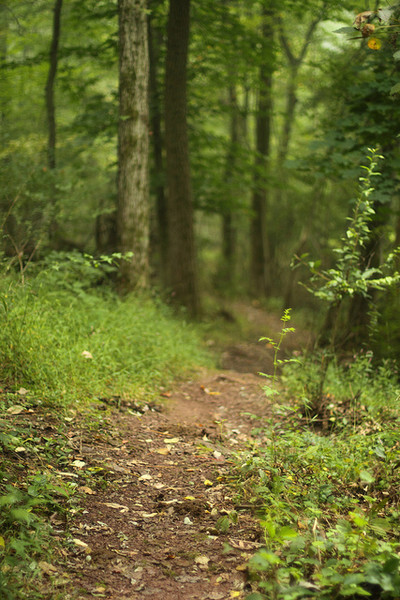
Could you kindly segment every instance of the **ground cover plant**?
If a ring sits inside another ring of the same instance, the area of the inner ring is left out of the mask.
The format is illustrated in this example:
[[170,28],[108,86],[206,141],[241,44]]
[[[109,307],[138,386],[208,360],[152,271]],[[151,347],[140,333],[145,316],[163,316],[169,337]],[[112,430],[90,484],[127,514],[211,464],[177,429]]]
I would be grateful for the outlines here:
[[62,543],[57,531],[57,523],[66,524],[79,507],[82,485],[100,485],[102,476],[73,458],[78,430],[90,430],[92,435],[107,435],[107,407],[124,405],[128,411],[139,411],[163,392],[159,388],[208,360],[194,327],[175,317],[165,305],[149,297],[120,298],[105,285],[100,290],[94,283],[106,273],[95,260],[72,254],[52,257],[46,264],[36,265],[24,280],[9,271],[3,273],[0,290],[2,318],[0,338],[1,371],[0,412],[0,595],[3,599],[56,597],[56,592],[37,584],[50,569],[49,556]]
[[286,366],[284,379],[287,391],[285,406],[282,395],[276,407],[276,414],[266,425],[262,438],[240,462],[241,485],[247,500],[257,503],[264,532],[264,546],[251,560],[249,566],[252,576],[259,580],[260,593],[254,593],[248,598],[330,598],[353,597],[397,598],[400,592],[399,557],[400,542],[399,515],[399,482],[398,466],[400,457],[398,396],[400,386],[384,367],[365,369],[370,357],[359,357],[348,366],[330,365],[327,381],[325,420],[318,420],[307,414],[307,391],[301,364]]
[[[400,393],[397,366],[389,361],[376,361],[368,344],[352,354],[340,353],[335,338],[338,322],[336,315],[330,345],[291,360],[278,360],[281,339],[293,330],[285,326],[291,314],[285,310],[282,329],[277,342],[270,338],[262,338],[275,349],[274,365],[284,367],[280,382],[275,369],[265,393],[276,398],[275,415],[257,429],[262,441],[255,441],[249,453],[238,458],[240,488],[244,496],[239,501],[252,502],[259,512],[264,533],[264,546],[249,562],[250,575],[259,583],[259,591],[248,596],[248,600],[268,598],[284,599],[305,598],[398,598],[400,594],[400,529],[398,525],[399,509],[400,413],[398,407]],[[372,151],[367,176],[361,179],[362,187],[341,246],[337,251],[339,257],[335,267],[324,271],[314,267],[315,295],[331,302],[330,308],[339,309],[344,298],[360,294],[371,301],[370,288],[384,290],[398,282],[397,270],[385,276],[380,268],[366,268],[361,254],[373,235],[368,223],[374,211],[368,197],[373,191],[369,180],[374,173],[374,155]]]

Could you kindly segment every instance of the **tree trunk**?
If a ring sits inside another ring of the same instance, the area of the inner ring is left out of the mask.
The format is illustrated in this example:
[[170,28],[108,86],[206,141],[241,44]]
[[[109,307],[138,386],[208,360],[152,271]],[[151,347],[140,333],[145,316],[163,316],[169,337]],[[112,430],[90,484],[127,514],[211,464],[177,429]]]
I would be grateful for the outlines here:
[[266,226],[266,221],[268,198],[268,188],[267,177],[269,165],[272,110],[272,90],[274,63],[273,50],[274,39],[272,21],[275,10],[273,6],[264,9],[262,14],[263,20],[262,28],[263,38],[263,44],[259,78],[256,124],[256,153],[253,188],[252,203],[253,214],[251,224],[251,265],[250,272],[252,293],[257,296],[268,294],[269,286],[268,268],[269,254]]
[[[53,11],[53,28],[49,59],[49,69],[45,89],[45,95],[48,133],[47,154],[47,158],[48,168],[50,172],[56,170],[56,128],[55,105],[55,85],[58,63],[58,54],[61,24],[61,15],[63,0],[55,0]],[[56,188],[53,174],[50,188],[51,192],[51,202],[52,212],[49,230],[49,234],[50,240],[54,243],[57,236],[58,228],[56,216]]]
[[146,5],[146,0],[119,0],[118,8],[119,12],[119,117],[118,140],[118,182],[117,227],[119,248],[122,253],[133,252],[133,258],[121,261],[121,290],[126,291],[146,288],[148,283],[149,209],[149,188],[148,165],[149,143],[148,120],[148,88],[149,68]]
[[[220,271],[220,282],[224,287],[228,286],[230,292],[232,289],[232,285],[235,279],[236,245],[236,231],[234,215],[232,208],[227,200],[224,207],[222,215],[222,265]],[[237,147],[239,140],[239,118],[236,91],[235,85],[231,85],[228,91],[228,95],[230,114],[230,138],[226,161],[225,179],[227,186],[228,194],[233,193],[232,186],[232,179],[235,167]]]
[[165,177],[163,155],[162,117],[161,104],[161,97],[158,81],[158,69],[161,40],[160,40],[162,33],[154,27],[149,16],[148,22],[149,36],[149,56],[150,60],[149,69],[150,103],[150,114],[152,133],[151,137],[153,150],[153,177],[156,202],[157,230],[157,242],[162,281],[167,284],[167,255],[168,243],[167,208],[165,190]]
[[194,235],[194,211],[191,185],[187,123],[187,60],[189,37],[190,13],[190,0],[170,0],[170,5],[167,31],[168,35],[166,65],[165,104],[165,134],[168,200],[168,284],[175,302],[186,307],[192,317],[199,313],[199,297],[197,277],[197,265]]

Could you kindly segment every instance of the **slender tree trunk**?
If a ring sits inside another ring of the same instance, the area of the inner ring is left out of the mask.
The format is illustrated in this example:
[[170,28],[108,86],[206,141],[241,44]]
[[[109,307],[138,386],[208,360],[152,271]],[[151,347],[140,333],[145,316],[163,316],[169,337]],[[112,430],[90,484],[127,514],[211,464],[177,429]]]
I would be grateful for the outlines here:
[[50,58],[48,75],[45,90],[48,130],[48,144],[47,148],[48,164],[49,169],[56,169],[56,130],[55,107],[55,83],[58,64],[58,52],[60,36],[61,19],[61,15],[63,0],[55,0],[53,12],[53,32],[50,50]]
[[[53,28],[49,59],[49,69],[45,89],[45,95],[48,133],[47,156],[48,169],[52,173],[56,168],[56,127],[55,104],[55,84],[58,65],[60,33],[61,29],[61,16],[63,0],[55,0],[53,11]],[[50,222],[49,233],[50,240],[54,243],[57,236],[58,228],[55,212],[56,210],[56,195],[57,193],[53,174],[50,188],[51,192],[51,203],[52,213]]]
[[[230,198],[231,202],[226,201],[222,217],[222,261],[221,276],[222,284],[231,288],[235,278],[236,242],[237,235],[233,210],[231,205],[234,198]],[[226,164],[225,177],[227,188],[229,194],[233,193],[232,186],[232,179],[235,167],[237,147],[239,140],[239,120],[236,90],[235,85],[230,85],[228,92],[228,96],[230,112],[230,139],[229,146],[226,158]]]
[[187,123],[187,60],[189,37],[190,13],[190,0],[170,0],[166,65],[165,104],[165,131],[168,198],[168,283],[175,302],[187,307],[190,315],[195,316],[199,313],[199,295],[197,277],[197,265],[194,235],[194,211],[191,185]]
[[160,258],[161,277],[164,283],[167,284],[167,258],[168,244],[167,207],[165,191],[165,177],[163,155],[162,117],[161,102],[161,95],[158,82],[158,74],[159,56],[161,32],[156,29],[153,25],[150,16],[148,20],[149,36],[149,56],[150,60],[149,69],[150,103],[150,116],[152,132],[151,136],[153,152],[153,178],[155,190],[156,204],[157,228],[157,239]]
[[251,223],[251,265],[250,272],[252,293],[257,296],[268,294],[270,283],[268,273],[269,252],[266,227],[266,222],[268,198],[268,187],[267,176],[269,167],[272,109],[272,90],[274,63],[273,52],[274,39],[272,21],[275,10],[272,4],[269,8],[264,7],[262,15],[263,19],[262,31],[263,35],[263,43],[262,56],[259,75],[259,83],[256,125],[256,156],[254,174],[252,205],[253,215]]
[[148,165],[149,146],[148,117],[148,88],[149,68],[146,5],[146,0],[119,0],[119,116],[118,141],[118,182],[117,227],[119,248],[122,253],[133,252],[133,258],[121,262],[121,289],[127,291],[146,288],[148,284],[149,210],[149,188]]

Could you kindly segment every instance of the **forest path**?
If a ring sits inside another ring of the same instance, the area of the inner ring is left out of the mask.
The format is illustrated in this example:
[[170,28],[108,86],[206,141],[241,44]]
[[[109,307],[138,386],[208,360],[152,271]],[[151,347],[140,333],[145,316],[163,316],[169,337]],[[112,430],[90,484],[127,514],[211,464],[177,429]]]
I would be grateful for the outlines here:
[[[266,417],[270,411],[270,404],[262,389],[266,381],[255,373],[259,370],[270,372],[272,364],[272,351],[261,344],[243,342],[226,349],[220,361],[231,370],[205,372],[194,380],[177,385],[172,391],[160,391],[163,401],[161,405],[149,404],[141,414],[134,403],[112,411],[103,424],[106,435],[93,436],[93,432],[83,436],[74,458],[90,466],[104,468],[98,474],[109,482],[105,490],[80,487],[85,496],[84,511],[77,516],[70,529],[76,547],[68,559],[69,581],[73,584],[70,599],[85,600],[96,597],[112,600],[137,600],[148,597],[157,600],[221,600],[245,597],[252,589],[246,577],[246,562],[261,544],[262,534],[257,520],[249,509],[235,505],[236,488],[230,482],[234,453],[245,449],[252,436],[252,430],[261,424],[253,416]],[[260,331],[265,313],[252,308],[251,313]],[[272,328],[278,332],[282,324],[277,317],[268,317]],[[235,509],[238,513],[237,523],[229,522],[228,514]],[[304,337],[295,343],[307,341]]]
[[260,544],[260,530],[256,520],[247,510],[240,510],[236,525],[231,523],[227,532],[217,528],[222,518],[237,508],[234,502],[235,488],[229,485],[232,454],[245,447],[255,422],[249,414],[268,415],[268,404],[261,388],[263,380],[255,375],[230,372],[205,373],[201,379],[183,384],[171,393],[167,406],[161,412],[150,408],[140,416],[114,411],[107,426],[113,434],[108,441],[83,440],[75,458],[93,466],[103,465],[109,482],[106,490],[82,488],[86,495],[83,513],[76,518],[70,530],[76,545],[76,551],[69,558],[69,577],[74,589],[72,598],[85,599],[99,597],[111,600],[134,600],[147,597],[166,600],[221,600],[244,597],[251,589],[246,581],[246,562]]

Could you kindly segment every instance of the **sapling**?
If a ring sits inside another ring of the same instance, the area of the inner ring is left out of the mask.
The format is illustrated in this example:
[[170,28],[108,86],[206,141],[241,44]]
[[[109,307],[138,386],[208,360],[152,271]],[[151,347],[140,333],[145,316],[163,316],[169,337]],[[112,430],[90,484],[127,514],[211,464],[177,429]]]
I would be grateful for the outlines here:
[[316,297],[328,303],[328,315],[330,315],[330,340],[321,365],[319,386],[316,400],[321,400],[326,373],[337,348],[337,338],[340,310],[344,300],[360,296],[372,303],[372,290],[385,291],[400,283],[400,275],[396,267],[396,257],[400,252],[400,247],[390,253],[382,264],[376,267],[371,266],[365,259],[365,249],[370,241],[372,234],[370,224],[375,214],[374,204],[371,196],[375,188],[372,185],[372,179],[380,175],[376,168],[383,158],[376,149],[369,149],[368,164],[361,167],[366,173],[358,179],[360,183],[358,194],[354,204],[352,215],[348,219],[349,223],[344,236],[340,239],[340,244],[334,251],[338,258],[335,265],[331,268],[326,270],[320,268],[320,261],[309,261],[306,254],[297,258],[298,264],[306,265],[311,273],[310,283],[303,286]]

